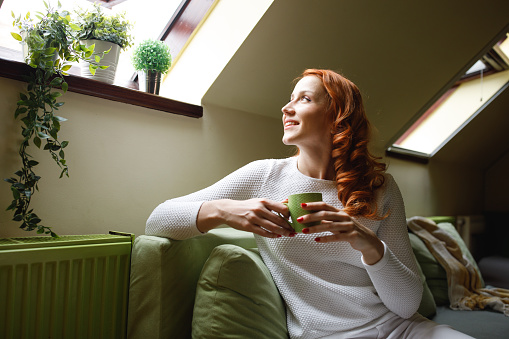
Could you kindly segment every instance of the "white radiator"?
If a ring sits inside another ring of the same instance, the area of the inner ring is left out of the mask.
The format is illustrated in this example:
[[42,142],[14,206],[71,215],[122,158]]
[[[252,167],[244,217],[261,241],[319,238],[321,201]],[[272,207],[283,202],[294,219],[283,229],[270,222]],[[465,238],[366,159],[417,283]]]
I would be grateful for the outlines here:
[[127,302],[129,282],[130,257],[132,240],[131,236],[113,235],[87,235],[85,236],[63,236],[57,240],[47,237],[35,237],[0,239],[0,338],[12,339],[59,338],[126,338]]

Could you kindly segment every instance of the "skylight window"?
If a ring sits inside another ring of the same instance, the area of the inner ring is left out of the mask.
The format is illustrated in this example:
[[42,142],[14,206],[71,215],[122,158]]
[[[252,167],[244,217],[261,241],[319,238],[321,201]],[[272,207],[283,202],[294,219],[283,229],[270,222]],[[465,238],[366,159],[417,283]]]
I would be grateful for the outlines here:
[[430,158],[435,154],[467,124],[488,105],[497,96],[509,86],[509,40],[507,36],[500,41],[485,55],[470,68],[453,87],[444,94],[414,123],[396,141],[387,151],[425,158]]
[[[158,39],[164,31],[173,15],[181,6],[183,2],[182,0],[169,0],[157,2],[157,10],[154,10],[154,6],[147,5],[147,1],[141,0],[120,0],[104,1],[96,1],[104,7],[104,13],[112,13],[125,12],[128,20],[135,25],[131,34],[134,38],[134,46],[147,38]],[[4,0],[0,9],[0,47],[3,51],[2,56],[8,51],[13,55],[21,50],[19,42],[12,38],[10,32],[16,32],[17,28],[12,26],[12,21],[11,10],[16,16],[20,15],[24,16],[29,11],[34,18],[37,11],[45,12],[45,8],[42,0]],[[115,83],[122,85],[130,81],[135,69],[131,64],[131,56],[133,48],[131,48],[121,52],[116,74],[116,78]],[[75,8],[91,8],[94,1],[86,0],[60,0],[62,8],[72,12]],[[59,0],[45,0],[51,5],[56,6]],[[172,53],[174,59],[177,56]]]

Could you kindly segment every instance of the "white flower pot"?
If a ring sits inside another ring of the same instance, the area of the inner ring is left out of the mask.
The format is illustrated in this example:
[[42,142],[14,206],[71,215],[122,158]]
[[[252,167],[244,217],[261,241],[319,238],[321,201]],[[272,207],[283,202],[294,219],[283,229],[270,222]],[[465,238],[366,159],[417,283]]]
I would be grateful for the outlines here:
[[[85,62],[81,69],[81,75],[84,77],[89,78],[110,84],[114,84],[116,70],[119,58],[120,51],[121,49],[119,45],[110,42],[98,40],[86,40],[80,42],[88,47],[95,43],[94,55],[98,53],[101,57],[102,52],[109,50],[111,48],[110,52],[104,55],[99,64],[102,66],[110,66],[105,69],[96,69],[95,75],[91,75],[89,68],[89,63]],[[94,56],[90,59],[93,60]]]
[[20,42],[22,53],[23,59],[26,63],[26,61],[28,57],[28,47],[25,41],[27,33],[25,31],[21,31],[20,34],[22,37],[22,41]]

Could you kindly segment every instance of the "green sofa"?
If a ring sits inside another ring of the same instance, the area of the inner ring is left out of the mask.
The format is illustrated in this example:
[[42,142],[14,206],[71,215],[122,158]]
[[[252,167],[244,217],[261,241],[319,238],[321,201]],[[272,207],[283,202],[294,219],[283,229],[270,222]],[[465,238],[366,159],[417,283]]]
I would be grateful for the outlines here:
[[[257,252],[255,240],[252,234],[228,228],[218,228],[202,236],[182,241],[145,235],[137,238],[133,246],[128,316],[128,339],[213,338],[287,338],[284,304],[280,297],[267,269]],[[425,278],[423,300],[419,312],[437,322],[447,324],[478,339],[506,338],[509,331],[509,319],[502,314],[490,311],[454,311],[448,308],[447,285],[445,272],[427,250],[422,242],[415,235],[410,234],[413,248]]]

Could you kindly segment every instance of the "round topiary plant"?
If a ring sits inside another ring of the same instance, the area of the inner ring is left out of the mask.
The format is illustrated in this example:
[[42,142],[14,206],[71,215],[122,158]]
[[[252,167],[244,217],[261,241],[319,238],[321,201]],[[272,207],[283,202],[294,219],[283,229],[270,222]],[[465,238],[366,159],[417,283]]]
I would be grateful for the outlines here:
[[132,61],[134,67],[136,71],[145,71],[150,70],[165,73],[169,70],[172,60],[169,47],[163,41],[148,39],[140,43],[133,52]]

